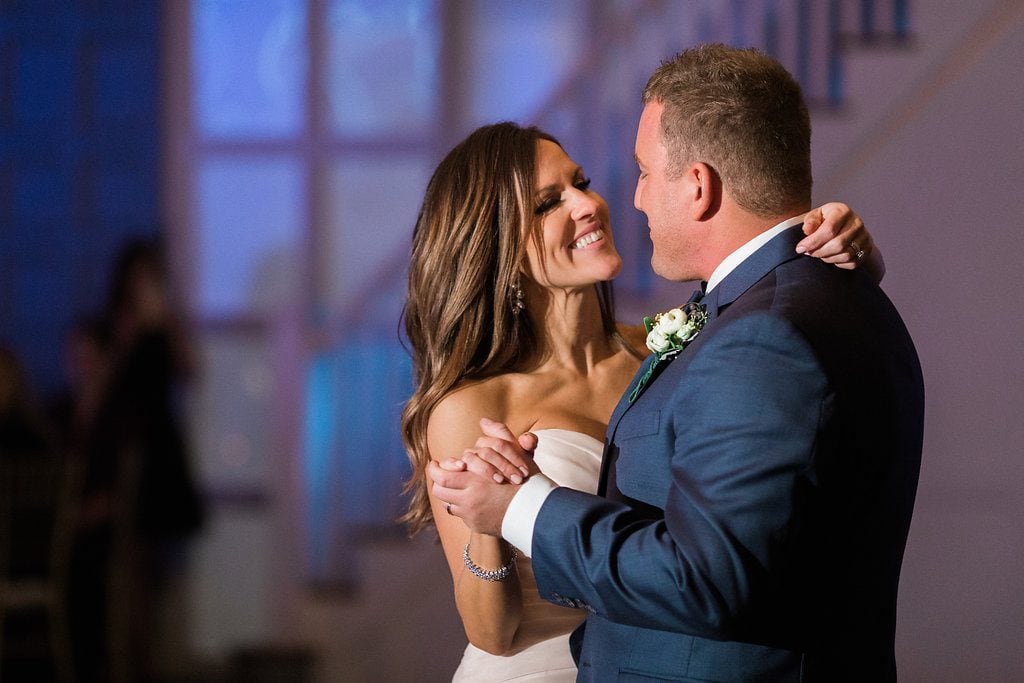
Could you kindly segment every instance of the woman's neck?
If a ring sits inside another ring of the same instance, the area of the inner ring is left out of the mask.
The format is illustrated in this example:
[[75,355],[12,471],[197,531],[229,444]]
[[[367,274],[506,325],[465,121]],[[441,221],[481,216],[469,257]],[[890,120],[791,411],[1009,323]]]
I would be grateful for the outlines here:
[[535,368],[554,367],[570,368],[584,373],[616,351],[614,344],[605,333],[596,287],[572,290],[536,289],[527,293],[527,299],[530,303],[527,310],[536,329],[539,344]]

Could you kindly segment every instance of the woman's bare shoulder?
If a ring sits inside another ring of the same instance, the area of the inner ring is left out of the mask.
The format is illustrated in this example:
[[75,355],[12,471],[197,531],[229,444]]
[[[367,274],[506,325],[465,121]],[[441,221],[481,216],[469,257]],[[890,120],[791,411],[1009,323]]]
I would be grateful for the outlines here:
[[465,440],[472,433],[473,439],[462,447],[468,447],[480,433],[479,420],[483,417],[500,421],[505,421],[507,414],[507,380],[500,376],[471,382],[464,383],[440,400],[432,411],[428,420],[427,429],[428,444],[439,437],[441,443],[451,442],[451,435],[461,435],[461,440]]

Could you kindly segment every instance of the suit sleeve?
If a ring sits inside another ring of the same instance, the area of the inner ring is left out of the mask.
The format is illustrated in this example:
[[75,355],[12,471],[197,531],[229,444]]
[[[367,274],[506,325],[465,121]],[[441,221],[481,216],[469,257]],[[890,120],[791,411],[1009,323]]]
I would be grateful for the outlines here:
[[663,517],[652,517],[616,502],[566,489],[556,489],[544,503],[537,520],[533,537],[534,568],[542,596],[555,602],[580,604],[602,617],[618,623],[720,639],[738,638],[756,611],[772,605],[790,550],[791,538],[800,522],[798,489],[813,483],[812,464],[818,434],[830,408],[829,385],[811,348],[789,322],[762,312],[732,321],[691,350],[695,353],[662,412],[661,430],[671,430],[670,483]]

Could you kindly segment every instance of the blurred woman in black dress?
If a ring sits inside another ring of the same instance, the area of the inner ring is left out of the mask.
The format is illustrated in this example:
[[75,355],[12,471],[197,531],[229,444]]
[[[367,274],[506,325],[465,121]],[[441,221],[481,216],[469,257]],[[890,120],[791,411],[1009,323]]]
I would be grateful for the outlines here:
[[79,678],[86,680],[145,680],[151,677],[151,641],[154,634],[154,612],[165,579],[180,567],[184,543],[201,528],[204,510],[193,476],[180,407],[181,384],[191,375],[192,358],[169,294],[165,269],[159,250],[148,242],[129,243],[119,255],[112,277],[107,312],[109,331],[103,385],[93,418],[84,425],[77,441],[85,466],[81,519],[73,563],[70,599],[73,639]]

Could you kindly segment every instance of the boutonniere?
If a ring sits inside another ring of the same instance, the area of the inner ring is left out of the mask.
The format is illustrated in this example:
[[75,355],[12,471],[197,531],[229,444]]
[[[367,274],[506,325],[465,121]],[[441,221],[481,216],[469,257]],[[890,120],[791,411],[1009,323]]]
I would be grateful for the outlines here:
[[656,367],[665,359],[676,355],[686,348],[699,333],[707,321],[706,308],[703,304],[692,302],[656,315],[653,319],[645,316],[644,325],[648,333],[646,344],[654,355],[654,359],[629,396],[629,403],[633,402],[650,379]]

